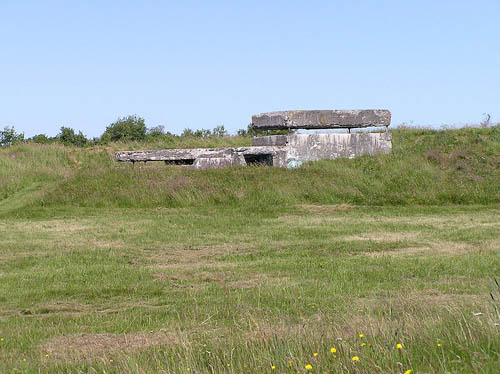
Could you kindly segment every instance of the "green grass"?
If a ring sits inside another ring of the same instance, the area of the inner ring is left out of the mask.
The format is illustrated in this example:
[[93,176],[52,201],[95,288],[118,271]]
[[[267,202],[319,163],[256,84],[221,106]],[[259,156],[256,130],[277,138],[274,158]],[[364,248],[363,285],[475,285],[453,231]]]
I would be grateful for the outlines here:
[[[394,149],[393,155],[313,163],[295,170],[250,167],[199,171],[152,164],[140,167],[114,164],[111,151],[149,146],[128,144],[106,148],[84,149],[23,144],[0,151],[0,373],[304,373],[308,364],[312,373],[469,373],[497,373],[500,362],[500,321],[490,294],[490,280],[500,277],[500,127],[487,129],[431,130],[398,129],[393,131]],[[243,144],[247,138],[232,138],[216,145]],[[204,146],[201,140],[192,140],[189,146]]]

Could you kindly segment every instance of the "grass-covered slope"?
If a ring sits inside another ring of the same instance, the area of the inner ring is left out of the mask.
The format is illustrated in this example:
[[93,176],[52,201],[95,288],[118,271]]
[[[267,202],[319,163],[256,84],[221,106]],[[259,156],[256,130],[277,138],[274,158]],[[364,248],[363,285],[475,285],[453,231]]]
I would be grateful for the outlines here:
[[13,209],[28,203],[31,207],[62,205],[97,207],[173,207],[227,204],[263,205],[309,203],[343,203],[375,205],[496,203],[500,201],[500,125],[486,129],[470,128],[439,130],[400,128],[393,130],[393,151],[392,155],[314,162],[294,170],[258,167],[196,171],[175,167],[167,167],[160,163],[149,163],[145,165],[118,164],[113,161],[113,151],[120,149],[233,146],[249,144],[249,138],[239,137],[200,139],[180,138],[176,142],[148,144],[115,144],[110,147],[76,148],[53,145],[24,144],[0,150],[0,210]]

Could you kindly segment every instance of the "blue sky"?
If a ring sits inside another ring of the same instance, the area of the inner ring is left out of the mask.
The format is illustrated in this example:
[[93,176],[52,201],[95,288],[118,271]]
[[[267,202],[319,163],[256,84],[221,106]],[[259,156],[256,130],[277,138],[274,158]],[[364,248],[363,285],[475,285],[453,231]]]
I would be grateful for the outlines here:
[[392,110],[394,126],[403,122],[419,125],[460,125],[480,122],[484,113],[490,113],[493,121],[500,121],[500,0],[480,1],[291,1],[91,1],[46,1],[0,0],[0,127],[12,126],[29,136],[40,133],[55,135],[62,125],[73,127],[91,137],[100,135],[107,125],[121,116],[136,114],[145,118],[148,126],[163,125],[171,132],[180,132],[185,128],[211,128],[223,124],[232,132],[246,127],[254,113],[292,109],[340,109],[385,108]]

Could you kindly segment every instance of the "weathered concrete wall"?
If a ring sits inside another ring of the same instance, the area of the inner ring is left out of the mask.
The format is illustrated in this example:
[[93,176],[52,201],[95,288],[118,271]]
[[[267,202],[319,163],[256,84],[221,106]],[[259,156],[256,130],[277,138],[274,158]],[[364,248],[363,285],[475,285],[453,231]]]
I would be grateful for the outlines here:
[[286,144],[288,140],[288,136],[286,135],[272,135],[270,136],[256,136],[252,137],[252,145],[255,146],[281,146],[286,145]]
[[252,116],[252,124],[255,129],[260,130],[287,129],[318,129],[341,128],[358,128],[380,126],[390,126],[391,114],[389,110],[368,110],[318,110],[296,111],[286,111],[263,113]]
[[286,167],[297,167],[306,162],[327,159],[329,160],[339,158],[352,158],[364,155],[373,155],[390,153],[392,149],[392,138],[389,132],[379,133],[323,134],[299,134],[289,135],[286,147]]

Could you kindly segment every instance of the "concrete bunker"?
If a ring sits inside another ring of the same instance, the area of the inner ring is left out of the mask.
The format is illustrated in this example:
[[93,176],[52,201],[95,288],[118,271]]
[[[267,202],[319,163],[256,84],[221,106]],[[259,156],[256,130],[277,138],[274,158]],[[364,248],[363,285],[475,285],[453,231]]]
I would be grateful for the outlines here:
[[[388,110],[313,110],[309,111],[288,111],[264,113],[252,116],[252,127],[257,130],[336,129],[347,129],[348,133],[323,133],[253,136],[251,147],[221,148],[170,149],[160,150],[126,151],[116,152],[115,162],[133,162],[163,161],[167,165],[175,165],[199,169],[254,165],[259,166],[272,166],[294,168],[310,161],[341,158],[352,158],[363,155],[373,155],[390,153],[392,149],[392,138],[387,129],[390,124],[391,115]],[[384,132],[350,132],[354,128],[366,128],[369,127],[386,127]]]

